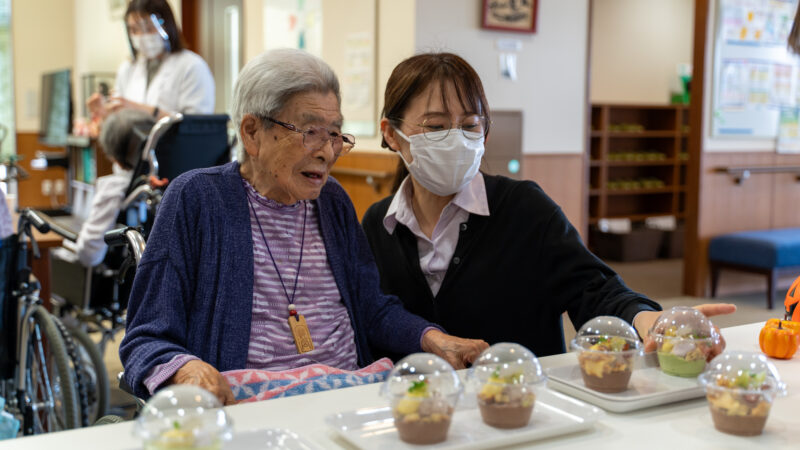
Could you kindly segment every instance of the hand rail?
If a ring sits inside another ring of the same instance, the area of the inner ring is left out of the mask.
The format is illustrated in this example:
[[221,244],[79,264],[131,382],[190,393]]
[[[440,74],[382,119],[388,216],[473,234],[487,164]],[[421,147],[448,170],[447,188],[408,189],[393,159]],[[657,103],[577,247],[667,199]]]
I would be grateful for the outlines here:
[[725,173],[733,177],[734,181],[737,185],[740,185],[753,174],[761,174],[765,173],[770,174],[785,173],[794,174],[796,182],[800,182],[800,166],[746,166],[744,167],[718,167],[714,169],[714,172],[721,173]]

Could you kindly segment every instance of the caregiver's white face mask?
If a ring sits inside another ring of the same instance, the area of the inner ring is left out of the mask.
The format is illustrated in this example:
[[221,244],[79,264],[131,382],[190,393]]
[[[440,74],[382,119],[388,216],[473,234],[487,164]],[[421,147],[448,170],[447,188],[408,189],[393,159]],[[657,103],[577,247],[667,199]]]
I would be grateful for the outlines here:
[[131,35],[131,42],[134,49],[146,59],[153,59],[162,54],[165,50],[165,46],[164,39],[157,33],[148,33],[144,34],[135,34]]
[[[443,130],[435,132],[421,133],[409,137],[396,128],[395,132],[410,144],[410,152],[413,159],[411,163],[407,162],[399,151],[397,151],[410,173],[419,184],[434,194],[441,196],[447,196],[457,193],[473,179],[478,172],[484,151],[484,138],[483,133],[468,132],[459,129]],[[446,136],[439,140],[438,136]]]

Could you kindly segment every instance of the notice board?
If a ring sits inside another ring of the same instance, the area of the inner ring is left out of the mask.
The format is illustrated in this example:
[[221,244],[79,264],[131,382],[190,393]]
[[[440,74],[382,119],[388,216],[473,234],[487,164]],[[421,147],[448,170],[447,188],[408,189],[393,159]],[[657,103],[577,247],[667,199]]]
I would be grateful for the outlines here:
[[714,51],[713,93],[711,123],[711,133],[713,137],[735,138],[778,138],[782,128],[786,132],[792,129],[787,118],[797,117],[796,110],[800,105],[800,59],[788,52],[786,43],[797,5],[797,0],[717,0]]

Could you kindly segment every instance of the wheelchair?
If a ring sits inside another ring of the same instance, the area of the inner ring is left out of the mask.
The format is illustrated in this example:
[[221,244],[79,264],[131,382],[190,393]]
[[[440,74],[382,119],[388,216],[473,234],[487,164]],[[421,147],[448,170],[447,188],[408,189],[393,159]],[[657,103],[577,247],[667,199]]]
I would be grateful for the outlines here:
[[[177,114],[161,119],[149,130],[136,128],[129,142],[139,156],[117,218],[117,224],[136,228],[142,234],[142,246],[153,225],[163,192],[169,187],[168,182],[187,170],[226,163],[230,160],[232,144],[227,127],[228,115],[189,115]],[[68,261],[54,257],[51,262],[52,273],[51,284],[53,303],[59,305],[60,315],[70,331],[83,340],[89,334],[100,333],[99,344],[95,345],[100,356],[104,355],[106,346],[125,327],[125,312],[135,270],[134,261],[139,262],[132,245],[110,245],[105,258],[98,266],[86,268],[78,262]],[[90,400],[90,421],[104,415],[108,406],[108,379],[97,380],[102,386],[97,401]],[[66,239],[75,241],[78,236],[66,230],[55,230]],[[127,276],[129,269],[133,271]]]
[[32,275],[27,259],[28,247],[35,258],[40,257],[39,248],[33,237],[32,227],[43,233],[49,231],[49,226],[41,217],[31,210],[22,210],[19,217],[18,233],[0,241],[0,267],[4,275],[0,278],[0,395],[6,398],[6,410],[20,419],[24,436],[79,427],[80,417],[76,387],[76,368],[71,362],[68,348],[74,348],[74,342],[59,320],[45,309],[39,296],[39,283]]

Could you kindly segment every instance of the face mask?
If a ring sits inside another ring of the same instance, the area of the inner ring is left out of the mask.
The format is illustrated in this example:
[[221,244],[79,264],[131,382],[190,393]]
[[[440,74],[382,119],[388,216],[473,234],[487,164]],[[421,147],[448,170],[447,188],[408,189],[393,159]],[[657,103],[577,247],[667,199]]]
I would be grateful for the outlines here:
[[152,59],[157,57],[163,53],[165,49],[164,41],[160,35],[156,33],[131,35],[131,41],[133,48],[145,58],[148,59]]
[[[395,129],[398,134],[410,144],[410,152],[413,160],[410,164],[398,153],[415,180],[426,189],[439,196],[447,196],[458,192],[473,179],[478,172],[481,159],[484,153],[484,136],[480,133],[463,132],[476,139],[467,139],[460,129],[444,130],[431,133],[427,133],[431,140],[422,133],[408,137],[399,130]],[[448,135],[439,141],[435,140],[443,135]]]

